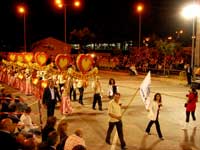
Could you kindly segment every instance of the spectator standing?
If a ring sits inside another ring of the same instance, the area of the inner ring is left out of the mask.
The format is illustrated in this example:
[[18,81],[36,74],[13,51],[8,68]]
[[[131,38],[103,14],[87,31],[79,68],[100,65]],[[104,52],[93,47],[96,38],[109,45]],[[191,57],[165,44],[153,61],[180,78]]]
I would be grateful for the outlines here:
[[191,64],[186,64],[186,69],[187,83],[189,85],[191,85],[192,80],[191,82],[192,78],[192,74],[193,75],[191,66],[189,65]]

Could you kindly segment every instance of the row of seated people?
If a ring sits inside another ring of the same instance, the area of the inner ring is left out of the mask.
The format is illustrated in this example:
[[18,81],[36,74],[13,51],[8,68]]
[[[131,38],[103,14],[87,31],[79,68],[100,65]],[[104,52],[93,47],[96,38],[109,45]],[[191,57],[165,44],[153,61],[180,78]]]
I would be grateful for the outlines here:
[[76,129],[74,133],[68,136],[67,131],[68,123],[67,119],[63,119],[58,122],[58,126],[56,128],[57,118],[53,116],[49,116],[51,117],[48,117],[47,121],[44,127],[41,131],[41,141],[36,138],[35,134],[31,134],[30,132],[24,132],[16,130],[21,122],[21,121],[22,120],[18,121],[15,119],[8,117],[4,118],[0,120],[0,146],[7,149],[8,150],[86,150],[85,140],[83,138],[83,133],[82,129]]
[[26,103],[24,101],[20,96],[13,97],[12,94],[7,93],[5,89],[1,87],[0,94],[0,147],[6,147],[6,149],[11,150],[50,150],[56,149],[57,150],[85,150],[86,148],[84,139],[82,137],[82,130],[78,129],[73,134],[68,137],[67,132],[68,121],[64,119],[59,122],[57,127],[56,127],[58,119],[54,116],[50,116],[47,120],[45,126],[33,123],[31,116],[32,110],[30,106]]

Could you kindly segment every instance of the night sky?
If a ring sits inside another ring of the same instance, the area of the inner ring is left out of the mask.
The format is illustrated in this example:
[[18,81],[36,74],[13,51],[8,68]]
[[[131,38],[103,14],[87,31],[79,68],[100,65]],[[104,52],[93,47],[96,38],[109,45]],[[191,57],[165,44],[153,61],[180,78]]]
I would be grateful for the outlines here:
[[[183,4],[193,0],[142,0],[138,1],[132,0],[81,0],[83,1],[81,9],[73,9],[71,6],[67,7],[67,37],[69,37],[69,33],[74,29],[81,29],[84,27],[88,27],[96,36],[96,41],[113,41],[134,40],[138,40],[138,15],[134,9],[136,2],[143,2],[145,7],[142,16],[142,35],[143,37],[152,35],[154,33],[161,37],[165,37],[175,33],[176,30],[183,29],[185,34],[190,35],[192,28],[191,21],[185,20],[179,15]],[[64,16],[63,10],[61,10],[54,5],[54,0],[0,0],[0,16],[1,20],[0,25],[0,39],[1,45],[9,45],[13,48],[19,48],[19,46],[23,46],[23,16],[17,13],[16,6],[21,3],[27,4],[28,12],[26,17],[27,45],[29,47],[33,43],[37,41],[50,36],[64,41]]]

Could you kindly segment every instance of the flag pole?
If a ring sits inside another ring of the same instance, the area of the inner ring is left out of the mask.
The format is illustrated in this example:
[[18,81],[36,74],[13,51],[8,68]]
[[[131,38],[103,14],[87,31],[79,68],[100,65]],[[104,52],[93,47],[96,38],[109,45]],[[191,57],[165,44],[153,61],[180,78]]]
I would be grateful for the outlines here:
[[127,106],[122,113],[122,117],[123,115],[126,111],[134,99],[140,88],[137,88],[137,89],[134,94],[130,101],[129,102]]
[[[149,87],[150,82],[151,84],[151,78],[150,71],[149,71],[143,81],[139,88],[137,88],[137,89],[133,96],[129,102],[127,106],[122,113],[122,117],[123,115],[126,111],[127,109],[130,105],[134,99],[139,90],[140,90],[145,88],[145,92],[150,92]],[[147,96],[147,94],[144,95]]]

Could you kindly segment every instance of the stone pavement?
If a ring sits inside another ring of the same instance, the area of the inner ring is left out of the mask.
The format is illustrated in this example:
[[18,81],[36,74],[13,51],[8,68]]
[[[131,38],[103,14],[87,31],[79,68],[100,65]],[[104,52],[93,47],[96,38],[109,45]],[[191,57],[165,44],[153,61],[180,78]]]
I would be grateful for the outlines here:
[[[103,102],[103,111],[100,111],[92,109],[92,91],[90,85],[86,89],[84,93],[84,104],[83,106],[78,103],[72,101],[73,111],[72,115],[64,116],[61,115],[59,109],[57,109],[55,114],[59,119],[66,117],[69,122],[68,134],[73,133],[76,128],[82,128],[84,132],[84,136],[88,150],[120,150],[120,142],[114,138],[116,130],[113,131],[111,140],[114,145],[107,145],[105,142],[105,138],[108,125],[107,105],[108,101],[107,95],[108,81],[110,77],[115,78],[121,94],[121,99],[123,104],[126,105],[131,101],[130,105],[123,115],[123,125],[124,135],[128,150],[135,150],[200,150],[200,128],[192,128],[192,126],[187,130],[180,130],[185,120],[185,109],[183,106],[186,100],[185,94],[187,94],[189,87],[185,86],[186,81],[175,78],[152,76],[151,91],[151,99],[156,92],[160,92],[162,94],[163,108],[160,114],[160,125],[165,141],[160,141],[156,133],[155,126],[152,126],[151,131],[152,135],[145,135],[144,131],[148,122],[147,113],[141,100],[140,94],[137,90],[146,75],[131,76],[126,73],[100,71],[99,75],[104,89]],[[38,106],[37,101],[34,96],[26,96],[18,91],[9,87],[5,87],[15,95],[20,95],[25,98],[27,102],[33,109],[32,117],[35,122],[39,124]],[[198,126],[200,126],[200,104],[197,102],[196,119],[197,117]],[[42,107],[42,118],[44,124],[46,120],[46,110]]]

